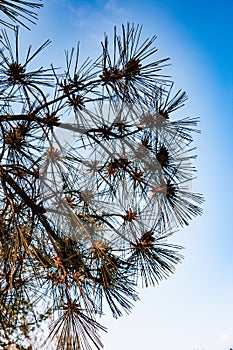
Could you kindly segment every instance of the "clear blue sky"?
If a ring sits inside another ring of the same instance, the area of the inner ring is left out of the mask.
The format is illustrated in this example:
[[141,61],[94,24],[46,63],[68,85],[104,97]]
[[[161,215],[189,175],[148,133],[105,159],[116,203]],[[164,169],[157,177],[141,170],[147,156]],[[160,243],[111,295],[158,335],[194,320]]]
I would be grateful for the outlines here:
[[143,24],[145,38],[157,34],[158,58],[170,57],[172,65],[165,70],[172,75],[177,89],[181,88],[187,91],[189,99],[181,115],[201,116],[200,126],[202,133],[196,137],[198,160],[194,163],[198,169],[198,178],[193,185],[194,190],[203,193],[206,199],[203,216],[194,220],[189,227],[180,231],[176,238],[179,243],[185,246],[185,259],[172,277],[155,288],[146,289],[141,292],[141,301],[137,303],[131,315],[115,320],[107,316],[101,320],[109,329],[108,334],[102,337],[106,350],[139,350],[143,349],[162,350],[229,350],[233,345],[233,236],[232,227],[233,207],[232,203],[233,193],[232,173],[233,169],[233,104],[232,100],[233,90],[233,23],[233,0],[212,1],[202,0],[179,1],[175,0],[142,1],[104,0],[87,1],[81,0],[44,0],[44,8],[40,12],[39,22],[30,33],[22,32],[23,41],[37,45],[50,38],[53,42],[47,54],[43,59],[45,63],[53,63],[59,67],[64,63],[64,49],[69,49],[80,40],[82,57],[89,56],[95,58],[100,52],[100,44],[104,31],[111,34],[113,26],[128,22]]

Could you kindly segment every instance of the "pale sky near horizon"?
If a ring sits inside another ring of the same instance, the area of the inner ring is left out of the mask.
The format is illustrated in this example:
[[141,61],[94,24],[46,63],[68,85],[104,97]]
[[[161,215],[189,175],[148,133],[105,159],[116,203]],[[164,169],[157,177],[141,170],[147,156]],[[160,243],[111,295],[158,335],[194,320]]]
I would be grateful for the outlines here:
[[22,31],[21,35],[24,41],[36,47],[47,39],[51,39],[52,43],[45,56],[41,52],[42,62],[61,66],[64,61],[64,50],[76,45],[77,41],[81,41],[81,56],[96,58],[101,51],[100,43],[104,32],[111,34],[114,25],[120,27],[122,23],[132,22],[142,24],[145,38],[157,34],[158,58],[171,57],[171,66],[165,69],[173,78],[176,88],[186,90],[189,96],[186,106],[181,112],[182,116],[199,116],[201,120],[200,124],[201,134],[195,136],[198,158],[195,164],[198,170],[198,178],[193,184],[194,191],[203,193],[205,198],[203,217],[195,218],[187,228],[183,228],[176,236],[176,241],[185,246],[183,263],[177,267],[175,274],[155,288],[150,288],[140,291],[140,301],[136,303],[131,315],[115,320],[108,316],[102,318],[102,323],[108,327],[108,334],[101,336],[106,350],[137,350],[141,349],[160,350],[229,350],[233,345],[233,256],[232,207],[233,186],[231,182],[233,167],[232,163],[233,141],[233,104],[232,100],[233,88],[233,35],[233,0],[225,0],[218,2],[203,0],[190,1],[164,0],[127,1],[119,0],[44,0],[44,7],[39,13],[39,21],[30,32]]

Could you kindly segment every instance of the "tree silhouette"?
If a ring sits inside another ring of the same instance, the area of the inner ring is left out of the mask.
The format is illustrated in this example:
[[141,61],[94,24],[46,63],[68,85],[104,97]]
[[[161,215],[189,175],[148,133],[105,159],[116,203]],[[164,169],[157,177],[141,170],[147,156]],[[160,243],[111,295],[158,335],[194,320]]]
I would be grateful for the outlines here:
[[168,59],[155,60],[156,49],[154,45],[155,37],[141,41],[142,26],[122,25],[121,35],[114,27],[113,45],[106,34],[102,43],[102,54],[94,61],[79,62],[79,46],[65,54],[65,72],[61,71],[52,65],[47,68],[30,69],[30,65],[49,44],[49,40],[33,52],[30,45],[23,59],[19,47],[19,28],[14,22],[23,25],[36,19],[36,15],[31,9],[41,7],[37,2],[13,1],[0,1],[0,11],[9,18],[0,20],[1,24],[10,27],[10,33],[2,29],[0,52],[0,182],[0,313],[0,343],[3,349],[10,349],[10,345],[18,349],[35,349],[37,341],[29,338],[44,322],[51,323],[48,338],[50,349],[90,349],[95,345],[98,349],[102,347],[98,332],[105,329],[96,319],[104,313],[103,304],[108,305],[114,317],[130,312],[134,303],[138,298],[137,287],[139,283],[146,287],[156,284],[174,272],[175,265],[183,259],[180,251],[182,247],[168,242],[168,238],[180,227],[188,224],[192,218],[200,214],[201,195],[192,193],[190,186],[195,170],[191,163],[193,158],[192,135],[198,122],[196,118],[179,118],[175,112],[184,105],[188,95],[180,90],[174,94],[172,80],[160,73]]

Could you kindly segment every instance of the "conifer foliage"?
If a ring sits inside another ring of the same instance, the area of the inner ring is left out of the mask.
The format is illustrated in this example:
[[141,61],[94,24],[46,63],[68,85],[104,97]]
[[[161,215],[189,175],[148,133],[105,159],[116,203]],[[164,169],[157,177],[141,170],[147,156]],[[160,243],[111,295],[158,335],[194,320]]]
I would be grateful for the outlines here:
[[[181,246],[171,243],[170,238],[178,228],[189,224],[193,217],[201,214],[202,195],[192,193],[190,184],[194,176],[192,134],[196,130],[197,118],[179,118],[179,109],[188,98],[184,91],[173,92],[173,82],[161,73],[162,68],[167,65],[168,59],[158,59],[154,44],[156,37],[142,41],[142,26],[130,24],[123,25],[121,29],[114,28],[113,41],[106,34],[102,43],[102,54],[94,61],[79,62],[79,46],[65,54],[65,71],[59,70],[54,66],[42,67],[40,61],[49,43],[49,39],[36,50],[30,46],[25,54],[19,52],[20,26],[28,27],[37,17],[34,11],[42,5],[35,2],[10,0],[0,2],[0,24],[7,29],[2,28],[0,40],[0,312],[0,346],[4,349],[37,349],[38,344],[32,337],[34,331],[39,332],[45,323],[50,325],[46,346],[50,349],[83,350],[102,347],[98,331],[105,331],[100,318],[106,306],[115,318],[130,312],[138,298],[137,286],[153,286],[174,272],[175,267],[182,259]],[[33,60],[33,68],[38,62],[38,69],[30,68]]]

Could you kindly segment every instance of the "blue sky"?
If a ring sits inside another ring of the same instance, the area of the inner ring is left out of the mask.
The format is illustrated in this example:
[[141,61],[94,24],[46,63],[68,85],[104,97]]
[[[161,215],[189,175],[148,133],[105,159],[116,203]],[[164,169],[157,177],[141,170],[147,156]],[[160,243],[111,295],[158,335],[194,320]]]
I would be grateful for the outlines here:
[[137,350],[141,349],[164,350],[229,350],[233,345],[233,304],[232,300],[233,290],[233,252],[232,211],[233,186],[231,181],[233,168],[232,156],[233,146],[233,104],[232,100],[233,88],[233,51],[232,26],[233,0],[211,1],[204,0],[188,1],[167,0],[149,1],[97,0],[93,1],[75,0],[44,0],[44,8],[40,11],[38,24],[31,31],[22,33],[23,41],[37,45],[49,38],[53,42],[43,59],[45,63],[52,63],[60,67],[64,61],[64,49],[69,49],[81,41],[81,57],[97,57],[101,49],[100,44],[104,31],[111,34],[114,24],[119,27],[123,23],[131,22],[142,24],[145,38],[157,34],[158,58],[171,57],[171,65],[165,72],[173,76],[176,88],[186,90],[190,98],[182,112],[182,116],[197,116],[201,118],[200,128],[202,133],[195,138],[198,158],[195,164],[198,169],[198,178],[193,185],[194,191],[203,193],[205,197],[204,211],[203,216],[194,220],[189,227],[181,230],[177,236],[177,241],[185,247],[185,260],[177,269],[176,273],[157,287],[140,291],[141,301],[137,303],[131,315],[113,321],[108,315],[102,321],[109,329],[108,334],[102,337],[106,350]]

